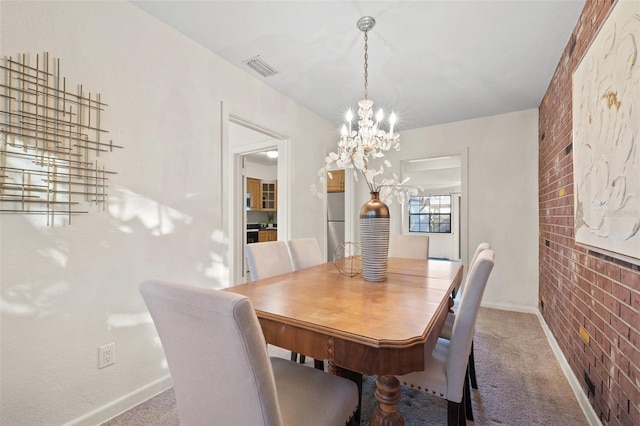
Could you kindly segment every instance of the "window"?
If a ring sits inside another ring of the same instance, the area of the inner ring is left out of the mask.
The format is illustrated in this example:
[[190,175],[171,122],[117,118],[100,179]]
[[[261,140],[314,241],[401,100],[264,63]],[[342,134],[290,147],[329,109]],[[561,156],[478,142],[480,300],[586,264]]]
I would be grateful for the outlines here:
[[409,201],[409,232],[436,233],[451,233],[451,195],[431,195],[427,196],[411,197]]

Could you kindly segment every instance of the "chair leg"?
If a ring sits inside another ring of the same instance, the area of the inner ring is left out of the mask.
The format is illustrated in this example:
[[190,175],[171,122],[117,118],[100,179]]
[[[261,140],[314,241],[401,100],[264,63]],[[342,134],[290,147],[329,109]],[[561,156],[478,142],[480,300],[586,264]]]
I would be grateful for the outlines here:
[[324,371],[324,360],[322,360],[314,359],[314,367],[317,369]]
[[447,422],[448,426],[466,426],[465,413],[464,414],[463,402],[458,403],[450,401],[448,401]]
[[473,345],[473,341],[472,339],[471,350],[469,356],[468,368],[469,370],[469,377],[471,381],[471,385],[473,389],[478,389],[476,374],[475,368],[474,351]]
[[306,356],[301,354],[300,355],[300,359],[299,357],[300,361],[298,361],[302,364],[305,364]]
[[296,362],[297,362],[298,353],[294,352],[291,352],[291,361]]
[[466,419],[472,421],[474,421],[473,415],[473,411],[471,398],[469,372],[469,366],[467,366],[467,372],[464,383],[463,396],[463,400],[465,409]]

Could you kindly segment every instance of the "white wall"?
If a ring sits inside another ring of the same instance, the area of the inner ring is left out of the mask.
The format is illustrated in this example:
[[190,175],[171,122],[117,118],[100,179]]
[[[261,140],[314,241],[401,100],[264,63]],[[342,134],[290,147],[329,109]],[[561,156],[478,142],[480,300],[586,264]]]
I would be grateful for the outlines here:
[[[537,109],[523,111],[401,132],[401,150],[385,155],[393,164],[392,170],[399,171],[402,160],[440,156],[468,152],[468,159],[463,158],[463,175],[468,174],[468,246],[463,252],[463,260],[482,242],[490,242],[496,253],[496,264],[484,295],[483,305],[531,311],[537,308],[538,282],[538,222],[537,151],[538,117]],[[399,222],[402,215],[398,206],[395,202],[391,207],[392,229],[401,229]]]
[[[112,154],[107,168],[120,172],[111,181],[108,211],[74,216],[72,225],[46,227],[39,216],[0,215],[1,274],[0,425],[50,425],[71,422],[95,424],[168,385],[165,359],[137,288],[140,282],[149,278],[176,280],[217,288],[228,286],[228,271],[226,201],[221,181],[224,134],[221,118],[227,110],[288,136],[290,143],[292,181],[289,200],[296,207],[290,223],[292,236],[323,236],[322,202],[308,191],[323,160],[323,143],[332,138],[333,130],[326,122],[126,2],[17,2],[0,1],[1,56],[49,52],[52,57],[60,59],[62,72],[69,84],[82,84],[109,105],[102,122],[116,144],[126,147]],[[116,365],[97,370],[98,346],[116,342]]]

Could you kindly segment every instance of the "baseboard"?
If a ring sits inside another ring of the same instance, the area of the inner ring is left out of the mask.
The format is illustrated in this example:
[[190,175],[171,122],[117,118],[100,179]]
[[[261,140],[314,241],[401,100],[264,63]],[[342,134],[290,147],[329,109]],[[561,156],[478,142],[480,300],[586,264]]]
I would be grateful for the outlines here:
[[159,379],[135,390],[65,424],[65,426],[82,426],[99,425],[130,409],[154,396],[164,391],[172,386],[172,380],[169,374]]
[[595,426],[601,426],[602,424],[598,416],[594,410],[569,364],[561,350],[556,340],[539,310],[538,309],[537,316],[551,348],[555,355],[577,399],[579,404],[583,411],[590,425]]
[[516,312],[536,314],[537,315],[539,311],[538,311],[537,307],[526,306],[522,305],[505,304],[487,303],[481,303],[481,307],[500,310],[511,311]]

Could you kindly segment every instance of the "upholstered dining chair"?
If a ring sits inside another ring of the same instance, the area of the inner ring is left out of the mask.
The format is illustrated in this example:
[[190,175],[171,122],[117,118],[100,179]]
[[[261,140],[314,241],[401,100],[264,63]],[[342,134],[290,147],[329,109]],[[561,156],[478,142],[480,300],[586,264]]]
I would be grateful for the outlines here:
[[[308,238],[304,238],[292,239],[288,241],[288,245],[293,265],[294,270],[304,269],[313,266],[324,263],[323,255],[318,242],[316,238],[310,237]],[[322,360],[314,359],[314,366],[318,369],[324,370],[324,361]],[[291,361],[297,361],[298,357],[298,353],[291,352]],[[301,364],[305,364],[305,355],[300,354],[299,359]]]
[[148,281],[141,284],[140,290],[151,315],[162,344],[174,386],[180,425],[257,425],[346,424],[358,407],[358,390],[356,384],[349,380],[283,359],[269,356],[265,339],[250,300],[245,296],[212,289],[158,281]]
[[390,236],[388,254],[389,257],[398,257],[416,259],[427,259],[429,255],[429,236],[411,235],[404,235],[394,234]]
[[306,268],[324,263],[323,255],[318,242],[316,238],[311,237],[309,238],[304,238],[292,239],[288,241],[288,245],[290,251],[294,269],[297,270]]
[[[472,266],[474,265],[477,260],[479,254],[483,251],[491,248],[490,243],[482,242],[477,246],[471,259],[468,265],[468,270],[470,271]],[[465,279],[464,283],[459,287],[454,295],[454,297],[459,293],[461,294],[466,284],[467,279]],[[459,302],[459,296],[456,300],[456,302]],[[468,273],[467,276],[468,279]]]
[[[458,291],[454,298],[453,313],[449,313],[446,319],[439,337],[450,339],[453,325],[456,316],[455,312],[459,306],[461,297],[469,277],[468,273],[465,281]],[[473,339],[469,355],[468,372],[472,388],[477,389],[478,387],[477,382],[473,344]],[[480,253],[485,250],[491,249],[491,244],[484,242],[478,245],[473,255],[468,269],[470,271],[476,262]],[[467,409],[467,418],[473,421],[473,417],[470,405]]]
[[[263,279],[293,271],[293,266],[288,246],[284,241],[273,241],[271,242],[266,242],[247,244],[245,247],[245,253],[248,261],[250,277],[252,281]],[[296,361],[298,357],[297,352],[291,352],[291,360]],[[304,359],[301,359],[301,363],[304,363]]]
[[294,271],[293,270],[291,259],[287,245],[284,241],[273,241],[269,242],[254,243],[245,245],[245,253],[247,257],[251,281],[258,280]]
[[411,373],[397,377],[401,384],[424,390],[447,400],[448,404],[448,425],[465,425],[465,404],[471,404],[467,375],[468,356],[472,341],[481,300],[490,274],[493,268],[495,255],[491,249],[483,251],[478,255],[478,259],[469,272],[466,288],[460,300],[460,307],[455,317],[450,340],[439,338],[431,356],[425,358],[424,370]]

